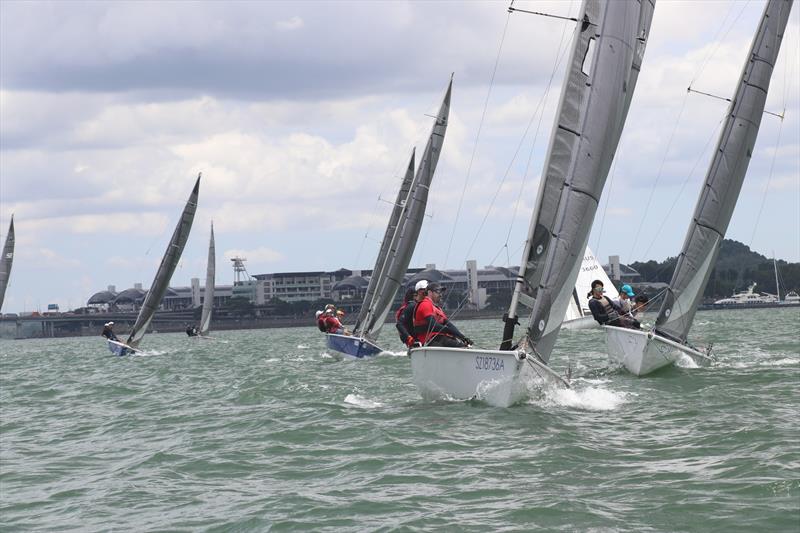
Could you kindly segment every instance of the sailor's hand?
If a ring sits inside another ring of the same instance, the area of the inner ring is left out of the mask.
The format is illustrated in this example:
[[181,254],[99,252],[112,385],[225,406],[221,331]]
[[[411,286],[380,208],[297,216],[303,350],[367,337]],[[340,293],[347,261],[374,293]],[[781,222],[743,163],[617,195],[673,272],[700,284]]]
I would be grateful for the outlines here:
[[405,341],[406,346],[411,347],[413,346],[414,342],[414,337],[412,336],[408,336]]

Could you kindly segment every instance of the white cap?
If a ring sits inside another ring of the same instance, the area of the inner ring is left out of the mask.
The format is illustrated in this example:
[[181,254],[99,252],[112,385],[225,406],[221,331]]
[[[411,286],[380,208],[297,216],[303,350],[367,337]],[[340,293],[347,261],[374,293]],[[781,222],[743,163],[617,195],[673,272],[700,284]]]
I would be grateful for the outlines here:
[[315,317],[319,318],[318,317],[324,312],[320,310],[319,310],[317,312],[316,310]]
[[418,281],[415,286],[415,291],[424,290],[422,289],[427,289],[428,285],[428,281],[423,279],[423,280]]
[[104,324],[104,327],[111,326],[113,326],[114,322],[108,322]]

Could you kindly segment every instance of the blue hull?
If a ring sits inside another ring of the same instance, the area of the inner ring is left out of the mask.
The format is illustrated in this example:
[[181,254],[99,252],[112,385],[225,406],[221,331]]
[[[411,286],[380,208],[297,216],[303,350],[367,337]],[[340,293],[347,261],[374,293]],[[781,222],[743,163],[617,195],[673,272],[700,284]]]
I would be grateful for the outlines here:
[[334,334],[326,334],[326,342],[329,349],[357,358],[371,357],[377,355],[383,351],[381,348],[370,341],[362,337],[349,336]]
[[117,356],[121,356],[128,355],[132,351],[123,344],[108,340],[107,345],[112,354]]

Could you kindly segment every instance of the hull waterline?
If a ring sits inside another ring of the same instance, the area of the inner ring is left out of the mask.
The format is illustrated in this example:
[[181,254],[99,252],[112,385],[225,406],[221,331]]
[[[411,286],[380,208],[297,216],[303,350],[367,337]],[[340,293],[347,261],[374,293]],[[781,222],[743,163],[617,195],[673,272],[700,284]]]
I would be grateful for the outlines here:
[[363,337],[335,334],[326,334],[326,344],[328,348],[337,352],[356,358],[361,359],[375,356],[384,351],[384,350],[369,340]]

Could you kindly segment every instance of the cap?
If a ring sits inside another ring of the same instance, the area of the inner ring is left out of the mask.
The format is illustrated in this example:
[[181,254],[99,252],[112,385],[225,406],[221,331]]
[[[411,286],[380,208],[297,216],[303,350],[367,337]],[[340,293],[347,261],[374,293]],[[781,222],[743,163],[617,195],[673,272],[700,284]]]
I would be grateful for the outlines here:
[[630,286],[631,285],[625,284],[620,287],[620,292],[624,293],[629,297],[634,297],[634,292]]
[[423,280],[418,281],[415,286],[415,291],[424,290],[428,288],[428,281],[423,279]]
[[106,323],[105,322],[104,327],[113,326],[115,322],[111,321]]
[[323,312],[324,311],[318,310],[317,310],[315,314],[316,315],[314,316],[318,318]]
[[430,283],[427,287],[427,290],[430,291],[442,292],[446,290],[446,288],[441,285],[441,284],[437,282],[432,282],[434,283]]

